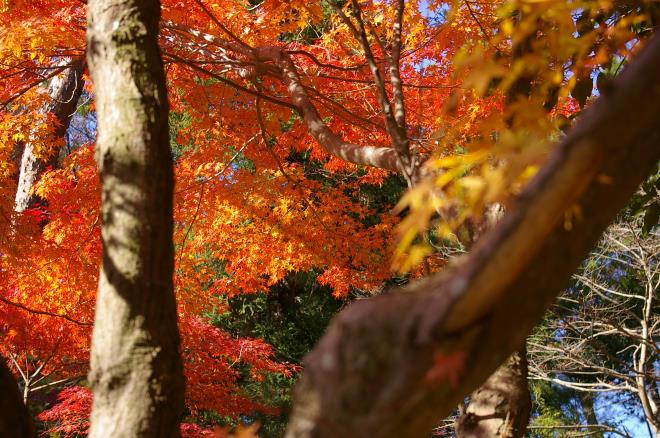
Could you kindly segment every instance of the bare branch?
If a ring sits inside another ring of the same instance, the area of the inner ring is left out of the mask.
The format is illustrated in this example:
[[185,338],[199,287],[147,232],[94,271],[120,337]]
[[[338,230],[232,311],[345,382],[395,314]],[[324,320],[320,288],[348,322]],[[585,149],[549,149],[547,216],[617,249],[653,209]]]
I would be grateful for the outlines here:
[[294,64],[289,55],[277,47],[262,47],[254,49],[258,61],[271,61],[281,69],[284,81],[295,108],[301,113],[311,135],[331,154],[351,163],[376,167],[395,171],[399,170],[396,150],[387,147],[361,146],[345,142],[342,138],[330,130],[328,126],[324,123],[318,111],[309,98]]
[[0,301],[4,303],[20,309],[33,314],[48,316],[52,317],[61,318],[69,322],[82,326],[91,326],[94,324],[80,321],[63,314],[57,314],[41,310],[34,309],[26,306],[22,304],[11,301],[3,297],[0,297]]

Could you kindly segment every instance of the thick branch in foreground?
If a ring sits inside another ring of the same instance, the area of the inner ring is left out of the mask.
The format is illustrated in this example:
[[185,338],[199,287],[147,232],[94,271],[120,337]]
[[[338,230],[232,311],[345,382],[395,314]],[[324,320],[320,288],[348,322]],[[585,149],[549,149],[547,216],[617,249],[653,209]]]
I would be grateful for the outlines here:
[[[456,433],[459,438],[480,437],[521,438],[525,436],[526,428],[529,421],[532,404],[528,385],[527,348],[522,348],[505,361],[478,389],[470,394],[468,406],[463,410],[456,424]],[[529,100],[533,76],[524,75],[516,79],[506,95],[506,105],[514,104],[519,100]],[[530,35],[513,44],[513,53],[512,62],[517,61],[530,51],[531,44],[536,35]],[[480,228],[485,229],[492,228],[495,222],[486,219]],[[499,215],[489,215],[493,220],[505,213],[502,208]],[[510,117],[506,124],[511,128],[514,120]],[[516,13],[514,19],[519,22],[521,17],[520,13]],[[493,206],[496,212],[502,206]]]
[[[529,333],[613,218],[660,159],[660,38],[655,38],[605,94],[587,111],[576,127],[555,149],[548,162],[524,191],[506,217],[491,231],[485,235],[466,258],[442,274],[420,281],[401,291],[357,302],[336,317],[325,336],[305,361],[305,370],[296,391],[294,410],[287,433],[287,437],[372,436],[377,437],[426,436],[437,421],[450,413],[463,396],[477,387],[514,351],[520,348]],[[566,213],[578,209],[582,213],[573,217],[571,230],[565,227]]]
[[179,423],[183,409],[184,384],[179,348],[176,306],[173,288],[173,166],[168,137],[168,105],[164,71],[157,40],[160,5],[159,0],[89,0],[88,57],[97,102],[98,130],[96,156],[101,175],[102,201],[101,209],[103,253],[92,342],[90,384],[94,394],[90,437],[173,437],[179,435]]
[[27,408],[23,402],[15,379],[5,362],[4,358],[0,357],[0,436],[4,437],[27,438],[36,437],[36,432],[30,415]]

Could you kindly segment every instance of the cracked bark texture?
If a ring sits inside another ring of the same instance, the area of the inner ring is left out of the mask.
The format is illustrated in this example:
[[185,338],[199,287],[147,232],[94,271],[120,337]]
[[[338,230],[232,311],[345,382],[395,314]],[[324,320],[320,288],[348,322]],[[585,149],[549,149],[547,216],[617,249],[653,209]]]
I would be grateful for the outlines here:
[[[337,316],[318,345],[305,359],[303,373],[295,392],[294,408],[286,435],[290,438],[352,436],[393,437],[425,437],[440,417],[448,415],[464,396],[482,384],[523,342],[609,224],[660,159],[660,38],[655,37],[605,93],[587,110],[578,123],[554,150],[544,166],[521,194],[502,221],[479,241],[467,257],[444,272],[412,284],[403,291],[356,302]],[[564,226],[564,213],[580,205],[582,214],[569,231]]]
[[92,342],[90,385],[94,393],[90,437],[179,437],[179,423],[183,410],[184,384],[179,348],[176,305],[173,289],[173,252],[172,231],[173,166],[168,137],[168,106],[163,65],[157,42],[160,5],[158,0],[89,0],[88,5],[88,61],[95,91],[98,122],[96,157],[101,173],[102,205],[101,209],[103,253]]
[[[82,78],[84,63],[82,58],[65,59],[65,64],[71,64],[62,73],[51,80],[48,89],[49,101],[40,111],[45,114],[51,113],[56,124],[53,134],[54,138],[63,139],[67,130],[83,88],[83,82]],[[20,213],[30,208],[38,206],[40,201],[38,197],[32,193],[32,188],[47,168],[56,166],[60,150],[52,151],[50,157],[46,159],[38,157],[34,154],[34,140],[28,140],[23,149],[19,167],[18,184],[14,207],[15,211]]]

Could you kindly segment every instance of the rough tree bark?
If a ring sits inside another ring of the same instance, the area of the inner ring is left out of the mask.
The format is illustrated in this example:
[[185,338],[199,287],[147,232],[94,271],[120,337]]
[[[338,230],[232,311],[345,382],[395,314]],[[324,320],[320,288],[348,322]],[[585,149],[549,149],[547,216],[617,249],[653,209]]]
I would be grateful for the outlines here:
[[[463,396],[477,387],[512,353],[517,350],[609,223],[660,159],[660,38],[655,38],[601,97],[586,112],[577,125],[556,148],[546,164],[524,191],[502,221],[481,239],[465,259],[439,275],[417,282],[403,291],[357,302],[338,315],[319,344],[306,358],[304,372],[296,391],[294,408],[287,437],[370,436],[379,437],[426,436],[440,416],[449,414]],[[581,214],[574,216],[571,230],[565,228],[566,211],[575,211],[578,206]]]
[[[596,425],[600,424],[597,417],[595,407],[595,400],[594,393],[590,392],[579,392],[578,395],[582,409],[586,425]],[[603,432],[599,431],[595,431],[590,433],[590,438],[603,438],[604,436]]]
[[0,357],[0,436],[4,437],[27,438],[36,437],[36,432],[30,415],[23,401],[15,379],[5,362],[4,358]]
[[[48,89],[50,101],[41,109],[42,113],[51,113],[56,123],[53,138],[63,138],[66,132],[82,91],[83,85],[82,76],[84,63],[82,58],[75,58],[67,61],[71,64],[62,73],[51,80]],[[44,160],[34,155],[34,144],[28,140],[23,149],[19,170],[19,176],[14,210],[19,213],[38,204],[38,197],[30,192],[47,167],[56,165],[60,150],[53,151],[50,157]]]
[[456,432],[458,437],[494,437],[511,438],[524,436],[529,419],[531,408],[531,402],[527,379],[527,364],[526,349],[524,348],[512,355],[471,395],[469,405],[457,423]]
[[[523,347],[506,360],[484,384],[470,395],[469,404],[459,417],[456,426],[457,436],[461,438],[488,438],[492,437],[509,438],[520,438],[524,436],[531,412],[531,399],[527,379],[527,352],[523,343]],[[507,104],[515,103],[518,99],[528,99],[531,91],[531,86],[535,75],[527,72],[516,79],[506,94]],[[532,49],[532,45],[535,35],[530,35],[512,46],[512,63],[516,62]],[[492,229],[505,213],[500,206],[494,206],[495,214],[487,215],[480,231]],[[513,12],[514,20],[519,21],[523,18],[520,11]],[[507,125],[511,126],[513,121],[509,119]]]
[[103,253],[92,342],[90,382],[94,395],[90,437],[171,437],[180,435],[178,425],[182,414],[184,385],[179,348],[176,305],[173,287],[172,199],[173,195],[173,166],[168,137],[168,106],[163,65],[157,41],[160,4],[158,0],[89,0],[88,5],[88,60],[95,90],[98,121],[97,160],[101,172],[102,202],[101,208]]
[[[532,405],[528,384],[527,351],[523,343],[523,347],[514,353],[475,391],[470,395],[468,406],[461,411],[455,426],[456,435],[461,438],[488,438],[492,437],[509,438],[519,438],[524,436],[531,412]],[[500,205],[494,205],[477,228],[477,234],[493,228],[502,219],[504,211]],[[470,238],[469,247],[478,236],[469,232]]]

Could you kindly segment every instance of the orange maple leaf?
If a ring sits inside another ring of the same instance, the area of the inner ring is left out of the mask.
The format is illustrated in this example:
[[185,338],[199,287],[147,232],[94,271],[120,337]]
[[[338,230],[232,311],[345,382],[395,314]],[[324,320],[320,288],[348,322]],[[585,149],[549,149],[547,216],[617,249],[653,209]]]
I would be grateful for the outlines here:
[[434,352],[433,363],[425,375],[425,381],[432,383],[449,382],[452,388],[456,388],[459,383],[459,379],[465,367],[466,352],[462,351],[456,351],[447,353],[443,351]]

